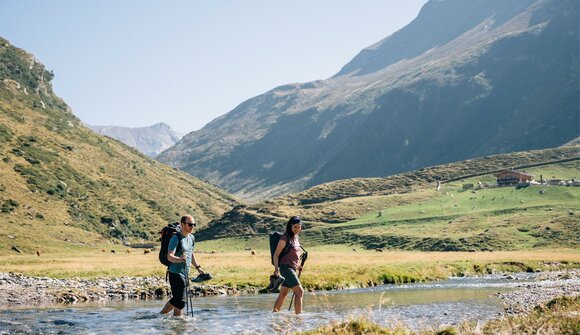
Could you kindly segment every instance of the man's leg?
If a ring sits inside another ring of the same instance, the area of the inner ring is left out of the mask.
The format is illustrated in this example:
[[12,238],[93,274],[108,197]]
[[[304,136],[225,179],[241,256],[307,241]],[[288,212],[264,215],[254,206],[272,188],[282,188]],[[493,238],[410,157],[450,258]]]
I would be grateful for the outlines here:
[[281,288],[273,309],[273,312],[277,312],[280,311],[281,308],[287,295],[290,290],[290,288],[282,286]]
[[173,316],[181,316],[182,310],[185,306],[186,302],[186,294],[185,285],[186,287],[185,277],[178,274],[170,273],[169,274],[169,280],[171,288],[172,293],[172,297],[168,303],[173,310]]

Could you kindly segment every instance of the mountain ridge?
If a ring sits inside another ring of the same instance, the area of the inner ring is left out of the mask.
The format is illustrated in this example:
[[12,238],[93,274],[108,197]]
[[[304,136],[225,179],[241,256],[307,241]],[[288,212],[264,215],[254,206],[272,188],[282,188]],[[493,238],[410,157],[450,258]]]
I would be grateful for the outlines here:
[[[348,63],[352,66],[327,80],[281,86],[243,102],[228,114],[216,119],[200,130],[186,135],[173,147],[160,154],[159,159],[220,186],[238,196],[250,200],[265,199],[299,191],[327,181],[355,177],[379,177],[427,166],[481,156],[557,146],[578,137],[578,71],[574,64],[578,65],[578,7],[571,1],[518,0],[498,3],[501,9],[510,8],[503,17],[492,15],[470,23],[468,31],[411,59],[402,58],[382,69],[360,73],[353,70],[360,61],[359,55]],[[456,6],[473,6],[475,12],[485,2],[465,2],[449,0],[441,2],[449,8]],[[405,31],[406,27],[382,41],[383,45]],[[420,16],[431,13],[424,8],[416,21],[427,20]],[[425,7],[437,5],[439,1],[429,1]],[[450,13],[459,16],[466,15],[456,10]]]

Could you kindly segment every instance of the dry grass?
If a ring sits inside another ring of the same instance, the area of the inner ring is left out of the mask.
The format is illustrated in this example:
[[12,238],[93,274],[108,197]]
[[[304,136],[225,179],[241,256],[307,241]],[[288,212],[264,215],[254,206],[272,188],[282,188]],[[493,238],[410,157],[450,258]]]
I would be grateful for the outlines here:
[[[580,266],[580,251],[574,250],[540,251],[534,252],[452,253],[430,252],[405,252],[401,251],[380,253],[362,252],[335,252],[311,250],[302,278],[304,286],[308,289],[325,289],[368,286],[386,283],[409,282],[441,279],[455,275],[486,273],[494,271],[524,271],[529,268],[550,269],[576,267]],[[159,262],[155,251],[145,255],[141,249],[129,249],[131,253],[126,253],[127,247],[116,247],[115,254],[111,254],[109,246],[103,253],[100,248],[70,250],[70,252],[44,255],[11,255],[0,257],[0,272],[14,271],[33,276],[44,276],[60,278],[72,277],[93,278],[97,277],[144,276],[163,276],[165,269]],[[241,287],[251,286],[265,287],[272,268],[268,251],[258,251],[258,255],[253,256],[248,252],[208,253],[198,253],[196,257],[203,266],[214,275],[213,283]]]

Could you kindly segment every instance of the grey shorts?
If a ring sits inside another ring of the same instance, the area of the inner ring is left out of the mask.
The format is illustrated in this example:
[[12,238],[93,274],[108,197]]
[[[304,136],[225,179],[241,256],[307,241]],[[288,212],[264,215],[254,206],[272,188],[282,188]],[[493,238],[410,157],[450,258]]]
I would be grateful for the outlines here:
[[292,288],[298,285],[300,285],[300,282],[296,272],[294,269],[286,265],[280,265],[280,275],[285,278],[284,282],[282,284],[283,287]]

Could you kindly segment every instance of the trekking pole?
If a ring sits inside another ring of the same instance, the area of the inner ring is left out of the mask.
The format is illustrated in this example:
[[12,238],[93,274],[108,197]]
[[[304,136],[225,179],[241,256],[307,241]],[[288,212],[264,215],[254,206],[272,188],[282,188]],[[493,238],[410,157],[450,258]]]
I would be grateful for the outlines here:
[[186,315],[189,315],[191,310],[191,315],[193,318],[193,312],[191,294],[190,288],[189,277],[188,272],[189,274],[189,269],[185,263],[185,276],[186,284],[185,288],[186,292]]
[[[299,270],[298,277],[299,279],[304,265],[307,259],[308,255],[308,253],[301,247],[304,252],[302,256],[301,257],[301,270]],[[290,312],[293,301],[295,295],[294,292],[293,292],[288,309]]]
[[185,277],[186,283],[185,287],[186,299],[186,315],[189,315],[189,307],[190,307],[188,302],[189,292],[189,281],[187,268],[186,266]]
[[192,293],[190,287],[190,282],[188,278],[187,283],[187,293],[188,301],[187,299],[189,309],[191,316],[192,318],[193,316],[193,306]]

